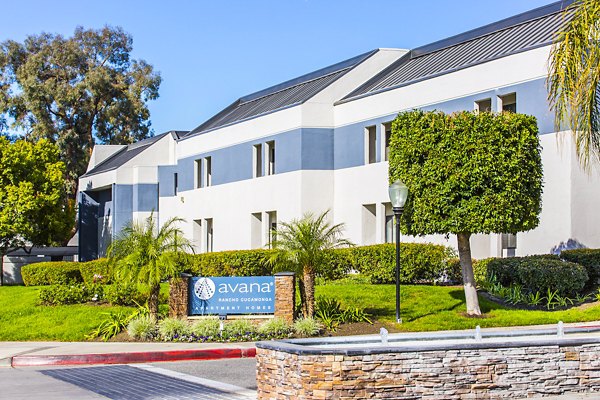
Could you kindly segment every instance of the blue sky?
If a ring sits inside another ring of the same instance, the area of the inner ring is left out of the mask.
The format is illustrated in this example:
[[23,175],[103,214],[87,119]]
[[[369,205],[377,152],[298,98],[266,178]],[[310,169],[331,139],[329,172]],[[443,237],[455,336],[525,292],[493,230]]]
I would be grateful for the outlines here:
[[9,39],[22,41],[27,35],[48,32],[71,35],[75,27],[99,28],[105,25],[120,26],[133,36],[134,46],[133,57],[148,60],[163,77],[159,99],[150,103],[152,127],[157,134],[171,129],[191,130],[239,97],[368,51],[375,48],[413,48],[553,2],[549,0],[399,0],[395,1],[373,0],[322,0],[148,1],[112,0],[82,1],[3,1],[1,9],[6,12],[0,31],[0,42]]

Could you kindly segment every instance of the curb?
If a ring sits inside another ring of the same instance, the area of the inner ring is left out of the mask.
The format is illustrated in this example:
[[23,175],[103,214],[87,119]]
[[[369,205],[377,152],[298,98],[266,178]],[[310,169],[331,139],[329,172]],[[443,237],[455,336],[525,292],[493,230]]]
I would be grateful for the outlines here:
[[185,350],[120,353],[89,354],[67,355],[24,355],[11,357],[11,367],[50,366],[86,365],[101,364],[119,364],[142,363],[193,360],[211,360],[229,358],[253,358],[256,354],[256,348],[227,348],[223,349]]

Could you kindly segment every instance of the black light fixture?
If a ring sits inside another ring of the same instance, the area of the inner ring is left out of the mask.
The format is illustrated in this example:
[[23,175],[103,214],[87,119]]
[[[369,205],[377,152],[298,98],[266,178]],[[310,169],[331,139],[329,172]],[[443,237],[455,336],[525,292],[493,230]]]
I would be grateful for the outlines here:
[[401,180],[397,180],[389,186],[389,195],[395,217],[395,227],[396,259],[395,279],[396,287],[396,319],[397,323],[402,323],[402,320],[400,316],[400,285],[399,281],[400,269],[400,228],[399,221],[408,196],[408,188]]

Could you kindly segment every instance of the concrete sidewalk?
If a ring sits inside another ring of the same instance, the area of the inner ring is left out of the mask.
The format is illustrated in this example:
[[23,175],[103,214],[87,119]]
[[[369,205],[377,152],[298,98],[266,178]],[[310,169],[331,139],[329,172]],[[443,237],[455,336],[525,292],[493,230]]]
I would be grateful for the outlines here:
[[[239,343],[184,343],[162,342],[0,342],[0,367],[11,367],[66,365],[148,363],[162,361],[205,360],[228,358],[242,358],[255,356],[255,347],[253,342]],[[556,328],[556,324],[550,325],[524,326],[482,329],[482,333],[490,330],[499,331],[517,331],[527,329]],[[564,327],[600,327],[600,321],[564,324]],[[440,331],[440,333],[453,333],[465,331]]]
[[137,342],[0,342],[0,367],[21,366],[66,365],[140,363],[163,361],[198,360],[204,360],[226,358],[233,358],[254,357],[255,353],[254,343],[188,343],[154,342],[143,343]]

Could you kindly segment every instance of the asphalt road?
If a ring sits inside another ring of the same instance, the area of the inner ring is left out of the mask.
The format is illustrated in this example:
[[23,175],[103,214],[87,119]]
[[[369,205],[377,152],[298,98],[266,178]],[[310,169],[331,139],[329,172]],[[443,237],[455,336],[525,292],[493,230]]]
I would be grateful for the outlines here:
[[247,400],[255,398],[255,359],[232,359],[228,360],[172,362],[144,364],[39,368],[0,368],[0,400],[60,400],[67,399],[90,400],[107,399],[122,400],[164,399],[179,400],[189,399],[208,400]]

